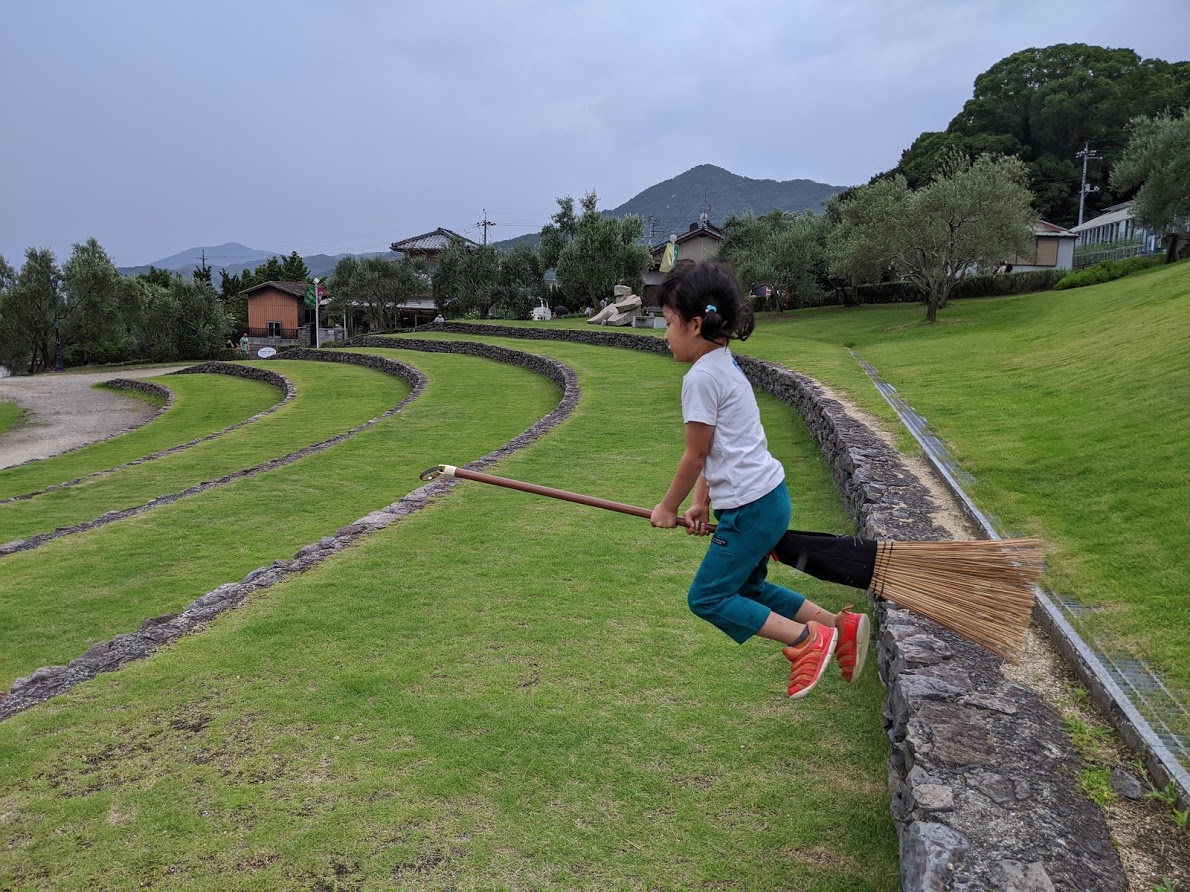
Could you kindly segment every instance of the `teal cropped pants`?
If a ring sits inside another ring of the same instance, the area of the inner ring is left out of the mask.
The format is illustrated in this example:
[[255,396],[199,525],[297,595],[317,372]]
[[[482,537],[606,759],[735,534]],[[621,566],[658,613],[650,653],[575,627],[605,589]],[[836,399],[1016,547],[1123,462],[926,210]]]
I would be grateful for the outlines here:
[[753,502],[737,508],[714,512],[718,526],[689,591],[688,602],[692,612],[716,626],[738,643],[743,643],[760,629],[772,611],[792,620],[806,599],[801,594],[767,581],[768,555],[788,529],[791,517],[791,503],[786,485],[783,481],[769,493]]

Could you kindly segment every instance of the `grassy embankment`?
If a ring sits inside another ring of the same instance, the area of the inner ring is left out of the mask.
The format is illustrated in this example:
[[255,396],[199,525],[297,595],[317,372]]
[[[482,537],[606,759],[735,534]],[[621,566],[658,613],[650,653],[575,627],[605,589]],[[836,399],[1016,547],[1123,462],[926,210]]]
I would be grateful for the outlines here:
[[22,416],[22,412],[16,403],[5,401],[0,401],[0,435],[5,433],[19,423]]
[[[1092,287],[1004,298],[957,301],[943,311],[937,324],[927,325],[920,305],[895,305],[816,309],[761,316],[754,336],[735,349],[803,371],[837,390],[897,432],[901,424],[853,357],[852,350],[870,362],[928,422],[975,481],[969,490],[981,508],[995,517],[1005,532],[1045,537],[1049,566],[1045,584],[1099,610],[1079,621],[1082,630],[1104,646],[1151,660],[1190,707],[1190,604],[1180,595],[1190,589],[1190,465],[1184,452],[1190,435],[1190,264],[1181,263]],[[597,329],[577,318],[543,323],[509,323],[517,326]]]
[[0,541],[10,541],[95,518],[107,511],[127,508],[257,464],[329,438],[377,416],[401,401],[410,392],[407,384],[397,378],[357,366],[319,363],[273,360],[270,368],[292,381],[299,391],[295,399],[274,413],[216,439],[142,465],[132,466],[66,489],[55,490],[31,500],[0,505]]
[[[442,501],[153,657],[0,725],[0,799],[13,846],[0,851],[0,877],[29,887],[120,888],[147,883],[162,889],[445,888],[737,888],[894,889],[897,841],[889,818],[879,681],[871,674],[854,690],[832,675],[817,696],[793,705],[781,695],[787,666],[771,646],[734,644],[687,613],[683,594],[705,543],[628,518],[465,483]],[[558,390],[532,375],[475,359],[392,351],[431,374],[434,384],[403,416],[294,468],[304,485],[271,504],[260,477],[147,515],[157,534],[201,541],[206,560],[258,545],[285,556],[270,534],[292,526],[308,542],[344,521],[320,514],[347,505],[353,517],[418,485],[416,473],[437,462],[466,463],[551,409]],[[543,343],[531,349],[563,358],[580,373],[585,395],[573,419],[495,471],[649,505],[663,491],[680,447],[677,387],[681,369],[661,357]],[[801,470],[793,493],[799,514],[820,528],[846,529],[827,471],[803,427],[783,407],[764,399],[765,422],[781,459]],[[151,565],[181,550],[177,541],[153,561],[133,545],[147,533],[133,521],[55,544],[21,575],[50,573],[55,558],[93,565],[92,537],[124,554],[106,565],[121,605]],[[844,593],[815,583],[812,594],[837,608]],[[223,579],[263,562],[255,554],[221,570]],[[181,581],[152,567],[162,589]]]
[[[285,395],[276,388],[259,382],[219,375],[183,375],[146,379],[171,389],[175,400],[169,410],[146,425],[99,443],[23,466],[0,471],[0,499],[32,492],[124,463],[214,432],[250,417],[282,399]],[[130,391],[119,391],[124,396]]]
[[877,307],[854,310],[815,310],[765,320],[746,351],[802,369],[870,405],[875,392],[849,355],[849,347],[871,362],[927,420],[975,481],[970,493],[1008,532],[1041,535],[1047,540],[1047,585],[1099,610],[1079,621],[1084,631],[1109,649],[1143,657],[1161,671],[1184,704],[1190,704],[1190,608],[1182,594],[1190,588],[1190,506],[1190,465],[1185,456],[1190,420],[1190,264],[1182,264],[1087,288],[1001,299],[961,301],[944,311],[938,325],[924,325],[920,307]]

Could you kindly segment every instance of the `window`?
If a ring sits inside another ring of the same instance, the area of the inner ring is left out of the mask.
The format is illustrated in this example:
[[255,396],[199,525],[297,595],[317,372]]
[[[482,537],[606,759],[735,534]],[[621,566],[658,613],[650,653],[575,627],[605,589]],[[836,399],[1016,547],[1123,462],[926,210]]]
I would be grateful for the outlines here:
[[282,323],[278,321],[269,321],[267,323],[268,337],[281,337],[282,327]]
[[1036,241],[1036,265],[1044,267],[1053,267],[1057,265],[1058,245],[1058,239],[1054,238],[1038,238]]

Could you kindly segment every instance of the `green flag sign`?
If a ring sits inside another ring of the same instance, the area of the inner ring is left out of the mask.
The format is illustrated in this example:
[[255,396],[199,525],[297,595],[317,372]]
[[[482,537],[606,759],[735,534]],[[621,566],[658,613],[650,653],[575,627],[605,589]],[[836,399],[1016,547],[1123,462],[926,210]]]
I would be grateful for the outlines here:
[[305,290],[304,298],[305,306],[309,308],[313,308],[316,306],[317,294],[317,287],[311,283]]

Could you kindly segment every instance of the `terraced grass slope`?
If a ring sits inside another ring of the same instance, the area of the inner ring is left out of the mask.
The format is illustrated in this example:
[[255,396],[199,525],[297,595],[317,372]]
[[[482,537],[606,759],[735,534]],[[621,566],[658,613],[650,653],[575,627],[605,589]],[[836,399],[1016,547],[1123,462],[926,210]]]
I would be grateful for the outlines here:
[[93,445],[39,461],[0,471],[0,499],[38,491],[98,471],[113,467],[215,432],[263,411],[285,396],[275,388],[256,381],[222,375],[174,375],[145,379],[168,388],[175,394],[173,404],[167,412],[140,428]]
[[144,464],[125,468],[66,489],[52,491],[29,501],[0,504],[0,543],[90,520],[108,511],[125,509],[258,464],[330,438],[384,413],[402,400],[409,392],[408,385],[395,377],[357,366],[330,364],[330,369],[321,369],[322,363],[274,360],[268,367],[296,385],[298,396],[275,413],[218,438]]
[[[771,646],[734,644],[687,612],[684,593],[705,543],[637,520],[474,485],[462,485],[441,501],[152,657],[0,724],[0,808],[11,844],[0,849],[0,885],[65,889],[554,888],[895,889],[896,841],[889,814],[879,683],[872,673],[854,689],[832,675],[814,698],[793,705],[782,694],[787,665]],[[139,578],[149,574],[176,604],[184,587],[201,588],[280,556],[416,486],[418,471],[440,462],[466,463],[552,409],[558,389],[541,378],[480,359],[392,350],[389,355],[425,370],[433,383],[402,415],[312,459],[293,488],[271,500],[261,477],[148,514],[152,528],[120,524],[11,558],[25,578],[44,578],[60,562],[80,561],[50,585],[0,590],[5,605],[61,588],[61,623],[83,627],[153,596]],[[578,371],[584,396],[571,419],[494,471],[646,504],[661,495],[681,447],[677,394],[681,369],[663,358],[567,344],[532,344]],[[824,464],[804,429],[785,408],[765,398],[761,404],[772,443],[791,471],[797,516],[822,529],[847,529]],[[110,549],[120,554],[103,568],[117,593],[85,619],[76,608],[104,592],[83,593],[78,570],[99,564]],[[842,592],[815,582],[814,597],[837,608]],[[143,546],[166,541],[160,556]]]
[[1190,705],[1190,603],[1181,595],[1190,588],[1190,465],[1185,458],[1190,419],[1190,266],[1184,263],[1094,287],[1004,299],[963,301],[946,310],[938,326],[920,324],[920,307],[896,307],[806,312],[764,321],[756,338],[747,342],[749,352],[797,366],[854,394],[875,393],[856,371],[837,372],[847,364],[849,346],[870,361],[928,421],[975,480],[973,495],[1008,531],[1044,535],[1048,544],[1047,585],[1098,610],[1081,621],[1086,632],[1109,650],[1138,655],[1152,662],[1176,688],[1182,703]]
[[[1007,298],[957,301],[942,313],[938,324],[927,326],[921,306],[897,305],[818,309],[761,316],[754,336],[734,349],[801,370],[833,388],[897,432],[901,425],[862,369],[852,351],[870,362],[922,416],[976,481],[970,490],[982,509],[994,515],[1006,532],[1044,536],[1049,564],[1046,585],[1095,609],[1076,622],[1083,633],[1109,651],[1143,657],[1162,673],[1182,704],[1190,705],[1190,603],[1181,594],[1190,589],[1190,464],[1184,456],[1190,423],[1190,263],[1181,263],[1092,287]],[[523,325],[591,329],[581,319]]]

